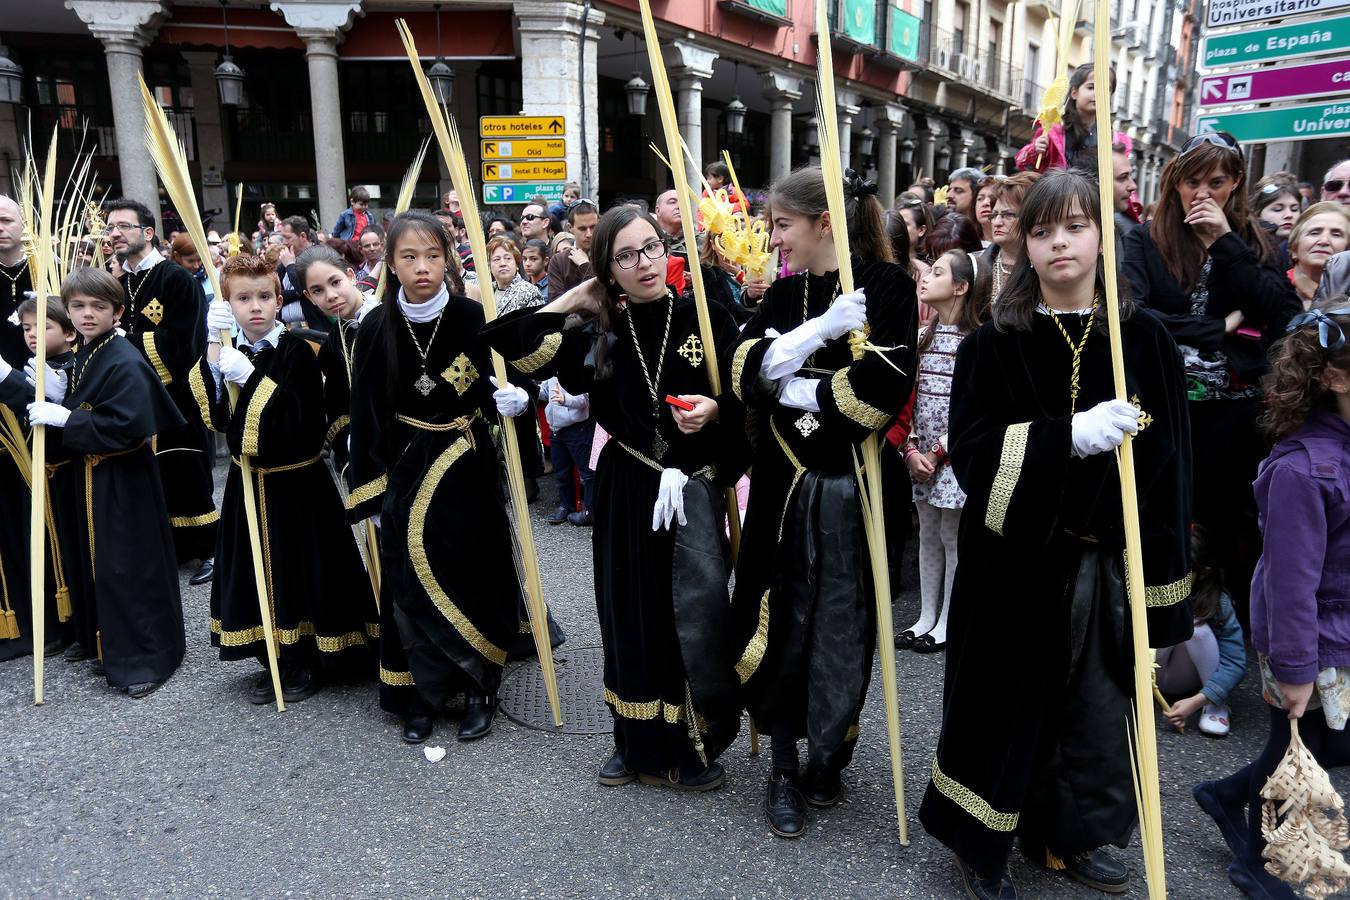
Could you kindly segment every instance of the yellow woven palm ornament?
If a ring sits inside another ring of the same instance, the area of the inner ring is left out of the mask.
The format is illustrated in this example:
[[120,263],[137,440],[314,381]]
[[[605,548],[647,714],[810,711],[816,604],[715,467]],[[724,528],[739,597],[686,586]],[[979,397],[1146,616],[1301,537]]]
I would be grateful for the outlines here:
[[1326,773],[1300,739],[1296,720],[1291,723],[1291,741],[1287,752],[1262,789],[1262,834],[1268,844],[1262,855],[1267,860],[1265,868],[1270,874],[1301,890],[1306,897],[1318,900],[1344,890],[1350,881],[1350,867],[1342,853],[1350,844],[1343,802]]

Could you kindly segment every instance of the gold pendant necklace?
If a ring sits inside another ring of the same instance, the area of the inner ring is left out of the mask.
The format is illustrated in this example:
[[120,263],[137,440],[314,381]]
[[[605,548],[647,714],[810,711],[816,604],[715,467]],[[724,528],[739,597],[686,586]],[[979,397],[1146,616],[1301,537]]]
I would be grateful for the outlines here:
[[429,395],[436,385],[435,381],[427,374],[427,362],[429,353],[444,315],[445,308],[443,307],[436,320],[425,351],[420,344],[410,321],[405,314],[403,317],[415,347],[420,358],[421,368],[421,375],[412,385],[425,397]]
[[18,269],[12,275],[2,267],[0,267],[0,274],[2,274],[10,281],[10,295],[11,299],[18,299],[17,282],[27,269],[28,265],[28,261],[27,257],[23,257],[18,265]]
[[654,458],[660,461],[668,449],[668,445],[660,432],[660,406],[659,385],[668,343],[673,315],[673,301],[666,294],[667,314],[665,328],[657,358],[655,379],[651,376],[638,336],[631,307],[627,311],[626,316],[638,361],[652,401],[653,419],[653,432],[652,449]]
[[1072,354],[1072,367],[1070,389],[1070,415],[1074,414],[1076,407],[1076,401],[1080,392],[1080,375],[1081,359],[1084,348],[1092,331],[1098,306],[1098,297],[1094,296],[1082,336],[1076,344],[1060,321],[1054,310],[1046,307],[1047,312],[1066,342]]

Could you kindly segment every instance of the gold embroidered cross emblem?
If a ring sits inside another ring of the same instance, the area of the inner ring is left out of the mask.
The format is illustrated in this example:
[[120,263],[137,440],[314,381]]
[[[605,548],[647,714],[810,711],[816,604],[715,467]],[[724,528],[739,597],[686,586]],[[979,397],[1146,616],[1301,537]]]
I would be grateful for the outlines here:
[[461,353],[455,359],[448,368],[441,373],[441,377],[455,388],[458,394],[462,395],[467,392],[479,375],[475,367],[465,354]]
[[692,367],[698,367],[702,362],[704,358],[704,349],[700,338],[695,335],[690,335],[677,351],[679,355],[686,359]]
[[1131,404],[1138,410],[1138,433],[1144,432],[1153,422],[1153,417],[1143,410],[1139,396],[1136,394],[1130,397]]
[[156,326],[160,324],[164,316],[165,308],[158,298],[152,298],[150,302],[143,308],[142,314]]

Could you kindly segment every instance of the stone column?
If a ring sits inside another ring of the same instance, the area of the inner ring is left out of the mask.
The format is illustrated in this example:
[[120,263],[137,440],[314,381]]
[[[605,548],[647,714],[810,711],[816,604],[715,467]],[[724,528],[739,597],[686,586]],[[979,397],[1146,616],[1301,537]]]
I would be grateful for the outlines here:
[[893,203],[898,190],[897,179],[897,156],[898,132],[904,121],[904,108],[889,104],[877,107],[873,120],[873,125],[877,132],[878,152],[878,198],[884,206],[889,208]]
[[859,113],[861,108],[858,104],[859,99],[857,94],[846,90],[839,90],[836,95],[839,148],[841,165],[846,168],[851,166],[851,140],[853,119]]
[[769,179],[771,183],[784,177],[791,171],[792,120],[794,104],[802,95],[802,79],[769,69],[761,72],[763,79],[763,94],[771,103],[771,127]]
[[142,202],[152,210],[158,227],[160,223],[160,207],[156,174],[144,142],[144,111],[138,81],[142,66],[142,53],[162,18],[168,14],[167,4],[161,0],[66,0],[66,6],[74,11],[104,45],[109,76],[121,192],[123,196]]
[[353,17],[361,8],[361,0],[272,0],[271,9],[282,14],[306,45],[315,149],[315,163],[320,222],[324,229],[331,228],[347,205],[347,191],[337,56],[337,45]]
[[[223,234],[234,223],[234,205],[231,201],[229,187],[224,178],[225,150],[219,94],[213,73],[218,58],[214,51],[183,51],[183,56],[188,65],[194,101],[194,116],[196,128],[196,154],[201,176],[199,183],[203,213],[208,209],[219,209],[223,212],[215,221],[219,232]],[[219,181],[211,186],[207,181]]]
[[937,180],[938,162],[936,153],[938,143],[947,135],[943,124],[930,117],[926,121],[926,128],[920,128],[916,130],[919,142],[918,150],[919,154],[918,167],[922,175]]
[[693,159],[686,159],[687,178],[691,187],[699,184],[702,172],[703,140],[702,134],[703,104],[702,98],[703,82],[712,76],[714,62],[719,57],[716,51],[687,41],[677,40],[663,45],[663,55],[672,88],[675,94],[676,113],[681,133]]
[[975,140],[974,130],[963,128],[959,132],[959,137],[955,147],[955,156],[953,160],[953,169],[959,169],[969,165],[969,155]]
[[530,115],[561,115],[565,117],[568,179],[582,184],[582,196],[594,198],[598,189],[599,131],[599,107],[596,64],[596,50],[605,13],[592,7],[585,20],[585,41],[582,45],[583,3],[572,0],[515,0],[513,7],[519,22],[523,113]]
[[18,104],[0,104],[0,194],[17,200],[18,194],[18,185],[13,176],[24,156],[20,135],[28,133],[28,117],[26,113],[20,117]]

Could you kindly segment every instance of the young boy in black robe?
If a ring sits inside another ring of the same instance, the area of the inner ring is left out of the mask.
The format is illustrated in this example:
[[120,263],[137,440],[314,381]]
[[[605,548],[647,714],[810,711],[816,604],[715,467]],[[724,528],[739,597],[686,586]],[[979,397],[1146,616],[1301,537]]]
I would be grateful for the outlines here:
[[[213,301],[207,318],[210,340],[207,354],[188,378],[209,428],[227,434],[233,462],[227,480],[215,557],[223,564],[211,587],[212,639],[223,660],[256,658],[265,665],[266,652],[239,461],[244,454],[251,458],[265,581],[279,658],[283,696],[288,703],[303,700],[320,689],[324,675],[367,668],[379,630],[374,600],[336,488],[320,460],[326,432],[320,364],[308,342],[287,333],[278,321],[281,290],[273,267],[262,258],[242,254],[229,258],[220,274],[224,300]],[[255,704],[275,702],[270,672],[264,670],[249,695]],[[219,337],[237,322],[239,347],[221,345]],[[232,410],[226,383],[239,386]]]
[[98,624],[94,642],[100,650],[107,682],[138,699],[160,688],[179,666],[186,646],[173,537],[158,471],[150,444],[152,436],[183,425],[182,419],[157,375],[136,348],[114,330],[124,302],[122,287],[107,272],[91,267],[75,269],[62,286],[62,299],[81,338],[61,401],[41,400],[29,404],[29,422],[47,426],[50,451],[67,454],[79,489],[70,491],[56,514],[58,521],[75,520],[79,552],[65,554],[78,595],[91,599]]
[[[32,651],[32,622],[29,577],[29,514],[31,495],[25,465],[7,449],[0,450],[0,616],[0,661],[27,655]],[[55,502],[49,499],[48,511],[47,558],[46,650],[49,655],[67,644],[68,629],[56,626],[71,621],[71,597],[65,581],[52,507]],[[45,334],[48,367],[46,385],[49,393],[63,393],[73,353],[71,349],[77,335],[63,306],[53,298],[48,301]],[[33,400],[35,390],[24,374],[32,378],[33,360],[21,371],[0,357],[0,401],[14,414],[12,419],[0,425],[7,441],[25,445],[29,437],[21,426],[26,414],[27,404]],[[26,299],[16,310],[22,333],[30,352],[35,351],[39,333],[36,324],[36,302]],[[57,490],[54,483],[60,476],[52,475],[48,492]],[[49,453],[48,465],[57,462]]]

